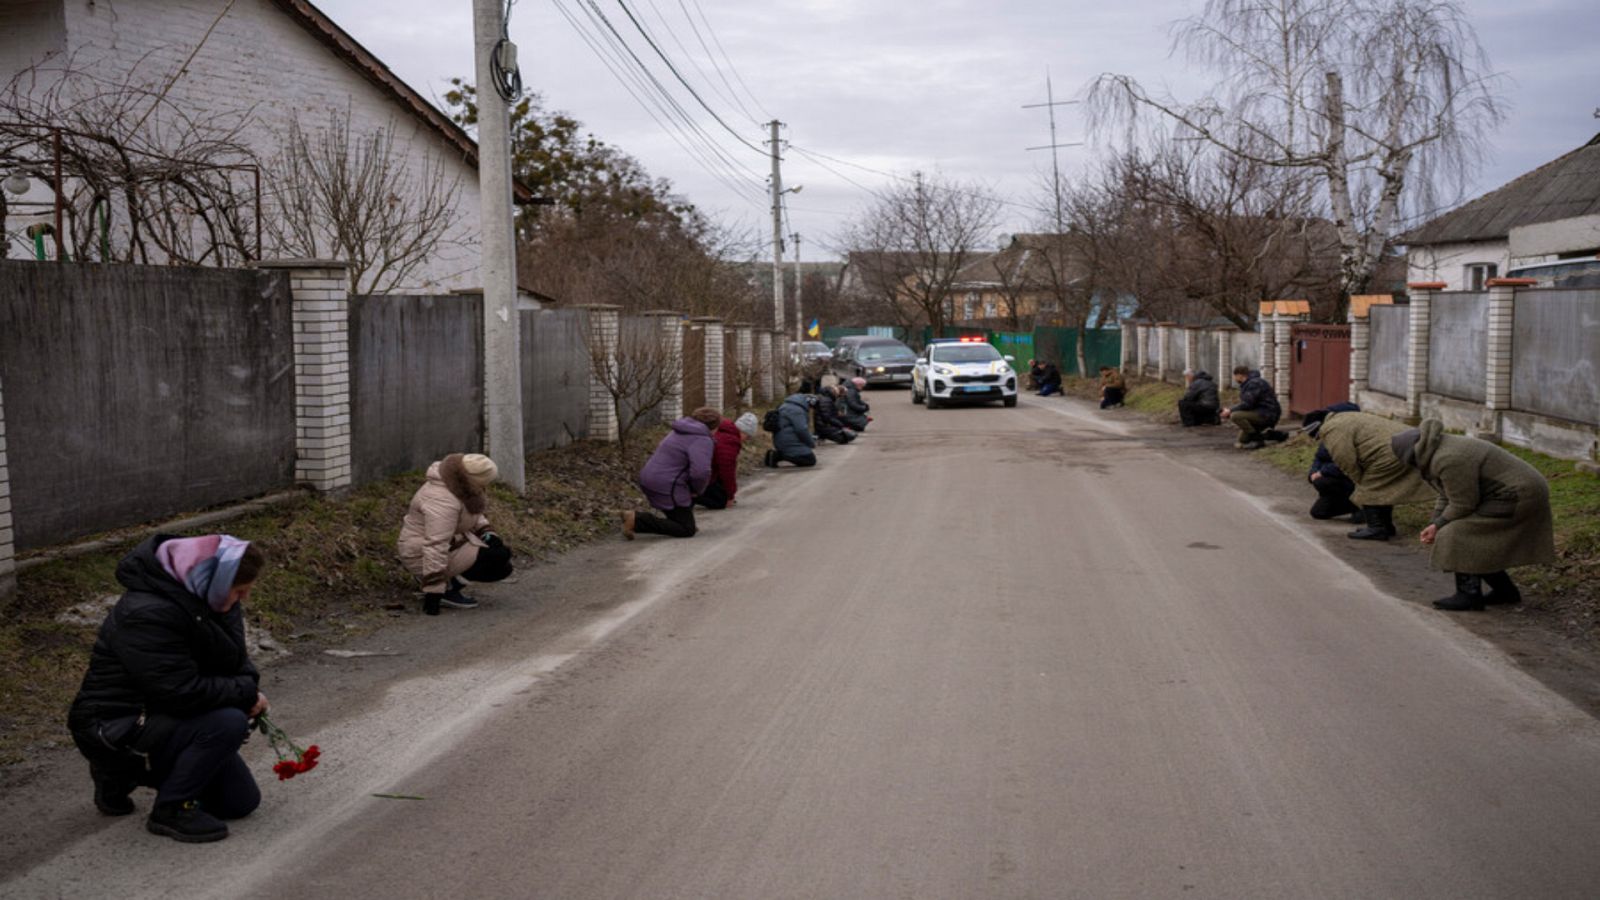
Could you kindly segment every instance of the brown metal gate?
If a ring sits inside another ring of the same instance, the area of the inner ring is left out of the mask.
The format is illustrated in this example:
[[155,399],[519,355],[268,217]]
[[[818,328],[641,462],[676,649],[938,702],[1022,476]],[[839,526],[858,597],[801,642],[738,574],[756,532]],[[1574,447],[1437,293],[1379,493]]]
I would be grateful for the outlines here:
[[677,412],[678,416],[705,405],[706,395],[705,374],[705,325],[690,325],[683,331],[683,365],[684,369],[683,390],[684,409]]
[[1291,383],[1290,412],[1302,414],[1336,403],[1349,402],[1350,329],[1348,325],[1322,325],[1302,324],[1292,326]]

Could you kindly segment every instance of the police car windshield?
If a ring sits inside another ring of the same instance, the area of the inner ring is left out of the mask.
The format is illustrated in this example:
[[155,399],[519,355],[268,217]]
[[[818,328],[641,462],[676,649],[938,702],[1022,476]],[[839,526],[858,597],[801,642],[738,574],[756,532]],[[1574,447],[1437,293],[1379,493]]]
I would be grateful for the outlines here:
[[968,344],[934,345],[930,358],[934,362],[955,363],[969,363],[993,361],[1000,358],[998,351],[991,345],[984,343],[972,343]]

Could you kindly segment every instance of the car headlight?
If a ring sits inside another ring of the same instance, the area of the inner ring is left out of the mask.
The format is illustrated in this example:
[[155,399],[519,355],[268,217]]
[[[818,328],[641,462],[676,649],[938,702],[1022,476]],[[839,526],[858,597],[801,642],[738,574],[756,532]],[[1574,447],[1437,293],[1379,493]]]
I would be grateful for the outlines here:
[[935,365],[934,370],[935,374],[946,376],[950,376],[955,374],[955,370],[949,367],[939,365]]
[[887,368],[883,366],[879,366],[875,368],[875,373],[885,373]]

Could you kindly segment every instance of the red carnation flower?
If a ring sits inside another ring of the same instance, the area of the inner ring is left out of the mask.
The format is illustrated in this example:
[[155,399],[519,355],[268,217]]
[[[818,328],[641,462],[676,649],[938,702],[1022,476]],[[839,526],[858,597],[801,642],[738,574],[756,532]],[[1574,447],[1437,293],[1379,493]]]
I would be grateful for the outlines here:
[[315,745],[302,749],[280,728],[273,723],[263,714],[257,718],[255,727],[265,735],[279,760],[271,768],[281,782],[315,769],[321,754],[319,746]]

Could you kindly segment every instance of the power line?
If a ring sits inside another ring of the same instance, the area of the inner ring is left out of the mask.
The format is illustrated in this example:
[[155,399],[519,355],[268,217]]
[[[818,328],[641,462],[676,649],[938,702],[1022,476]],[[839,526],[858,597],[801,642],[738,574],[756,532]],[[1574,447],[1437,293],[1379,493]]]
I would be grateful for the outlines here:
[[[877,192],[850,179],[820,162],[818,158],[854,168],[905,183],[914,183],[915,179],[895,173],[867,166],[797,146],[791,143],[790,148],[858,187],[876,195]],[[1049,209],[1042,207],[1006,199],[998,195],[943,185],[924,185],[948,192],[986,200],[1035,212],[1050,213]]]
[[732,128],[701,96],[666,55],[624,0],[617,0],[618,4],[650,47],[700,106],[720,125],[739,142],[758,153],[765,155],[765,151],[749,141]]
[[[756,126],[761,125],[745,106],[725,77],[720,78],[724,87],[719,88],[717,81],[708,76],[696,56],[684,43],[656,2],[656,0],[646,0],[660,24],[699,76],[715,93],[718,98],[735,106]],[[710,52],[701,40],[701,47],[710,58]],[[679,0],[679,6],[687,16],[687,11]],[[715,69],[716,64],[714,59],[709,59]],[[692,19],[689,24],[693,27]]]
[[692,0],[701,20],[717,48],[727,63],[729,70],[733,72],[735,78],[757,109],[761,111],[764,117],[769,120],[777,118],[767,112],[763,106],[750,90],[747,84],[722,45],[715,31],[706,17],[699,0]]
[[[650,87],[637,73],[633,73],[621,53],[613,47],[609,55],[601,43],[606,40],[603,30],[596,39],[569,8],[560,0],[552,0],[553,4],[618,82],[657,126],[685,151],[694,162],[725,187],[750,202],[755,202],[758,195],[764,200],[764,191],[755,179],[744,183],[736,172],[729,172],[727,165],[709,154],[706,149],[690,145],[697,142],[697,136],[673,123],[673,115],[652,93]],[[634,83],[630,85],[630,73]],[[580,3],[579,10],[584,11]]]

